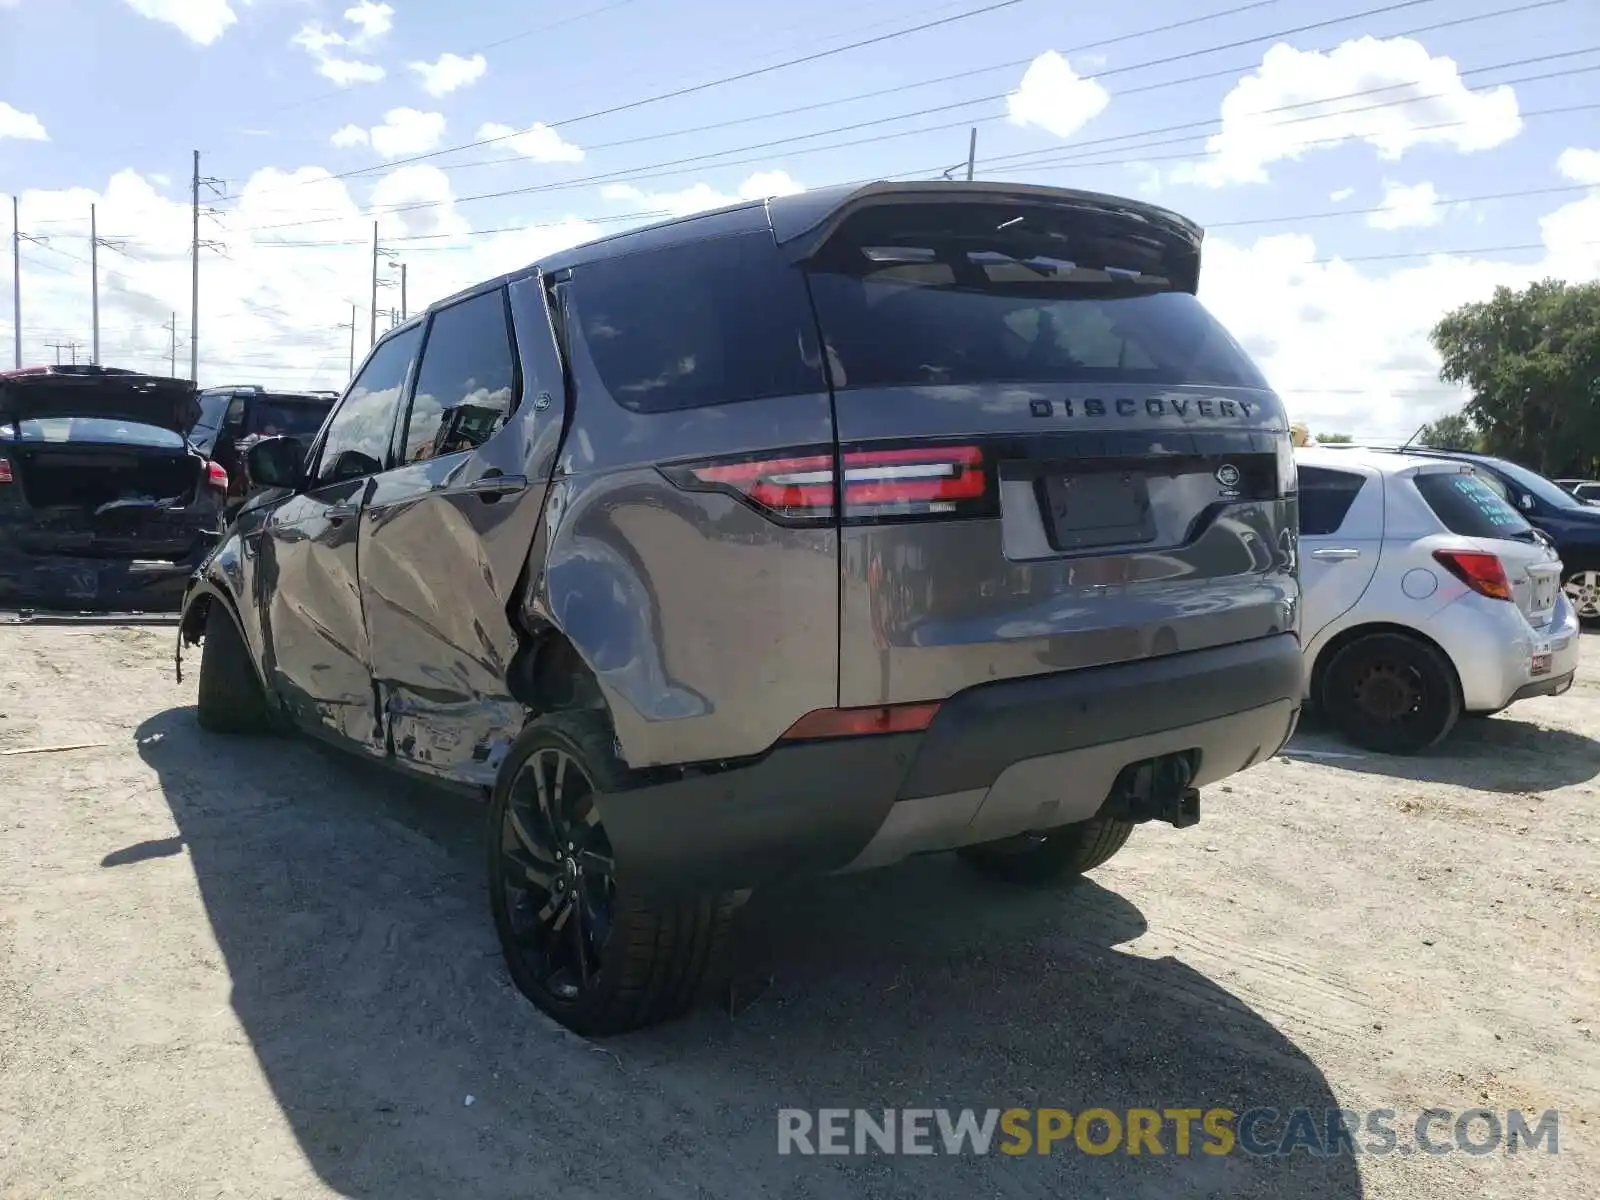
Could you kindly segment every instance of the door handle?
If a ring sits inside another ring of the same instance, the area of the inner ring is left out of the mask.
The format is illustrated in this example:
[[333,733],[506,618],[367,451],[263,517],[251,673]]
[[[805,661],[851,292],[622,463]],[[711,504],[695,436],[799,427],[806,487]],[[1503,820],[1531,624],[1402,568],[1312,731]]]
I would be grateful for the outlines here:
[[323,513],[327,520],[335,522],[356,517],[359,512],[359,506],[353,503],[346,502],[329,506]]
[[528,482],[525,476],[494,474],[481,477],[467,485],[467,490],[486,500],[496,499],[502,496],[518,493],[526,489]]
[[1324,548],[1311,551],[1311,557],[1320,561],[1347,561],[1359,558],[1361,553],[1359,549],[1351,548]]

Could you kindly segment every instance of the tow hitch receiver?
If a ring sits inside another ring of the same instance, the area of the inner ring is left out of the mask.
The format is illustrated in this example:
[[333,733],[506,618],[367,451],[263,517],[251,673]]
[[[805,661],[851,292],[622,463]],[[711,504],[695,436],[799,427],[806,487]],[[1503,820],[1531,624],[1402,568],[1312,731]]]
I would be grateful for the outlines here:
[[1195,774],[1197,751],[1183,751],[1129,764],[1119,773],[1103,811],[1107,817],[1138,823],[1161,821],[1180,829],[1196,825],[1200,818],[1200,798],[1198,789],[1189,785]]

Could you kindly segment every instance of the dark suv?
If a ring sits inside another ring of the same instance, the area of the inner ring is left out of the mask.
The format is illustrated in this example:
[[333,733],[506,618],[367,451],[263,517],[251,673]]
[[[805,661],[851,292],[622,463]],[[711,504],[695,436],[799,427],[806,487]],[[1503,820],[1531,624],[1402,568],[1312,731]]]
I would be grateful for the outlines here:
[[249,452],[251,477],[269,487],[248,501],[188,594],[178,647],[203,640],[197,713],[208,730],[246,732],[290,724],[492,797],[488,863],[493,914],[514,982],[570,1028],[601,1035],[658,1020],[686,1006],[710,968],[736,899],[768,883],[951,850],[998,878],[1028,881],[1075,875],[1107,861],[1141,820],[1197,821],[1199,788],[1271,757],[1292,733],[1301,697],[1294,465],[1282,406],[1244,352],[1197,303],[1201,230],[1175,213],[1115,197],[1012,184],[913,183],[835,189],[740,206],[605,238],[467,290],[383,336],[316,440],[264,439]]
[[200,412],[188,435],[192,445],[226,469],[230,480],[228,505],[232,512],[254,487],[247,474],[246,451],[257,441],[270,436],[296,436],[310,442],[338,398],[338,393],[270,391],[258,385],[232,385],[205,389],[199,394]]

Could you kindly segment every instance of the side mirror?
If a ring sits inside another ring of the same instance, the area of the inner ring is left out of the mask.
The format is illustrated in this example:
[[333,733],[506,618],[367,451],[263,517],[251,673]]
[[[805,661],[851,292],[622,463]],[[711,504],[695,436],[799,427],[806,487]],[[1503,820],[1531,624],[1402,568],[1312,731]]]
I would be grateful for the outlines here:
[[246,467],[250,482],[258,487],[295,489],[301,485],[304,472],[305,449],[299,437],[278,436],[262,439],[250,447],[246,454]]

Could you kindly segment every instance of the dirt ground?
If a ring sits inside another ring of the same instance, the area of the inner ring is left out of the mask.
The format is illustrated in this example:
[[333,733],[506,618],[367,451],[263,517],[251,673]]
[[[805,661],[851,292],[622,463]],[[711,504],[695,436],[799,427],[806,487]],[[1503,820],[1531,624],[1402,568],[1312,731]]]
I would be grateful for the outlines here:
[[[1353,755],[1316,730],[1300,734],[1288,754],[1207,792],[1198,828],[1147,827],[1085,886],[1023,891],[977,881],[947,857],[758,898],[742,913],[741,974],[772,982],[736,1015],[709,1005],[678,1024],[594,1046],[555,1028],[512,991],[499,962],[484,898],[479,807],[297,741],[215,739],[196,729],[193,680],[173,681],[169,624],[0,626],[0,1197],[302,1198],[723,1197],[1396,1197],[1593,1197],[1600,1170],[1600,838],[1595,822],[1600,726],[1600,639],[1589,639],[1584,677],[1571,693],[1465,726],[1441,752],[1415,761]],[[1390,1108],[1407,1117],[1425,1108],[1560,1109],[1560,1152],[1256,1158],[1247,1155],[779,1158],[775,1114],[781,1107]]]

